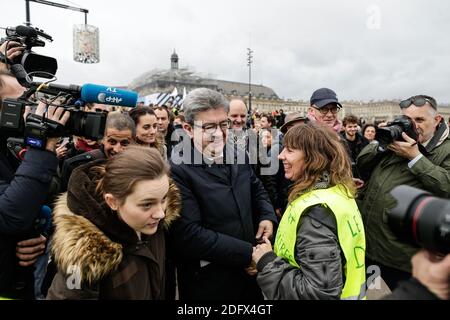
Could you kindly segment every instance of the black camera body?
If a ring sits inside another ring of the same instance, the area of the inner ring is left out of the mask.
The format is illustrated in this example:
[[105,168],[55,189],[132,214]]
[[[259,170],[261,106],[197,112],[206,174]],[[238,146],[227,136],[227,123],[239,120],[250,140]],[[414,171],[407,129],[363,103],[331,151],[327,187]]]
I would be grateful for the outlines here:
[[0,128],[8,131],[17,132],[23,132],[24,127],[24,123],[23,116],[25,106],[24,103],[19,101],[15,99],[4,99],[3,102],[0,113]]
[[397,201],[397,206],[388,211],[388,221],[389,225],[392,230],[400,240],[406,241],[414,245],[445,254],[450,253],[450,200],[433,197],[429,192],[405,185],[395,187],[390,193]]
[[411,118],[407,116],[403,115],[394,119],[394,120],[390,122],[384,127],[380,127],[376,128],[376,134],[375,139],[379,142],[380,146],[385,147],[395,141],[405,141],[402,136],[402,133],[405,132],[411,139],[417,140],[418,136],[417,130],[415,125]]
[[25,47],[23,53],[15,58],[9,63],[13,65],[16,64],[21,64],[27,73],[39,77],[51,79],[56,73],[58,66],[55,58],[37,54],[30,50],[33,47],[41,47],[45,46],[45,42],[41,38],[52,42],[52,37],[47,34],[42,30],[28,26],[21,25],[13,28],[7,28],[6,33],[7,37],[3,41],[13,41],[21,43]]

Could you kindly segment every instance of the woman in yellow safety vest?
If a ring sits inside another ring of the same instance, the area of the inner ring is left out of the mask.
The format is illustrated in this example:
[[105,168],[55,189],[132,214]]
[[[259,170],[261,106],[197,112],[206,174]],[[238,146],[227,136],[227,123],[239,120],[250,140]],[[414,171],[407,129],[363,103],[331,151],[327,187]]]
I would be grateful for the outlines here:
[[365,236],[362,220],[354,198],[355,188],[352,178],[351,164],[344,146],[336,133],[329,128],[319,124],[309,123],[292,127],[284,137],[284,148],[278,158],[283,161],[285,177],[293,182],[289,197],[289,204],[282,218],[277,232],[273,252],[270,241],[266,239],[254,248],[253,259],[258,271],[257,280],[266,298],[271,299],[363,299],[365,294]]

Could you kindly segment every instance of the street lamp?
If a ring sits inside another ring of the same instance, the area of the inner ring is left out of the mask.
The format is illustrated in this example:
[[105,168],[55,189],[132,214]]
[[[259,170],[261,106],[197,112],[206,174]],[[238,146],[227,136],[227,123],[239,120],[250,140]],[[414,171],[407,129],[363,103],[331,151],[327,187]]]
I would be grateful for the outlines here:
[[251,65],[253,61],[252,60],[253,56],[252,55],[253,51],[249,48],[247,48],[248,52],[247,53],[247,64],[249,68],[249,90],[248,94],[249,108],[248,113],[249,111],[249,117],[251,117],[252,108],[251,105],[251,95],[252,97],[251,88]]

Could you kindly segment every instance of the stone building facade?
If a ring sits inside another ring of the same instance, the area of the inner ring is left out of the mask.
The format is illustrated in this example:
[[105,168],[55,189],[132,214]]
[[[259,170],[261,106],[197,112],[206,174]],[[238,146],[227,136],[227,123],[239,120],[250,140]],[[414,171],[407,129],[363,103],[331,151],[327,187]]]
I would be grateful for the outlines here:
[[[128,88],[132,90],[137,91],[140,96],[145,96],[153,93],[166,92],[172,92],[175,86],[180,94],[185,87],[187,92],[200,87],[204,87],[221,92],[229,99],[236,98],[242,99],[248,104],[248,95],[249,87],[247,83],[219,80],[198,74],[186,68],[179,68],[179,58],[175,51],[174,51],[170,58],[171,62],[171,69],[156,69],[143,74],[131,82]],[[401,114],[399,106],[399,101],[382,101],[372,102],[342,101],[343,109],[340,113],[340,119],[349,114],[353,114],[367,122],[375,122],[388,121]],[[252,111],[256,110],[260,113],[270,112],[281,109],[286,113],[297,111],[306,113],[309,106],[309,101],[297,101],[280,99],[273,89],[266,86],[252,84],[251,88],[252,92]],[[450,116],[450,106],[440,106],[439,111],[447,120]]]

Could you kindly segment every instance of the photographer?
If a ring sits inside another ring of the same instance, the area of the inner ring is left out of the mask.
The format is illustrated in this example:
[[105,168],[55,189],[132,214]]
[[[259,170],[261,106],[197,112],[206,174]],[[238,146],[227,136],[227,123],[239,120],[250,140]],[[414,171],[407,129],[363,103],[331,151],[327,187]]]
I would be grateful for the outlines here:
[[387,211],[395,206],[395,200],[389,193],[394,187],[403,184],[429,191],[438,196],[446,198],[450,196],[450,153],[449,128],[437,110],[437,104],[434,98],[423,95],[418,95],[402,101],[400,105],[403,115],[410,118],[411,126],[417,134],[417,141],[408,136],[403,130],[401,137],[404,141],[396,139],[387,146],[386,150],[377,144],[370,144],[363,149],[357,159],[357,168],[371,173],[371,178],[363,189],[360,209],[366,230],[368,265],[375,264],[380,267],[382,276],[392,291],[396,287],[399,280],[409,279],[411,272],[411,258],[418,251],[414,247],[402,242],[398,241],[387,225]]

